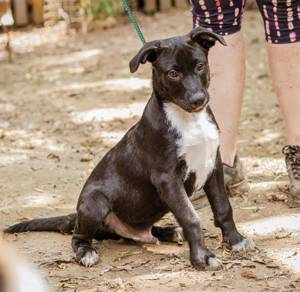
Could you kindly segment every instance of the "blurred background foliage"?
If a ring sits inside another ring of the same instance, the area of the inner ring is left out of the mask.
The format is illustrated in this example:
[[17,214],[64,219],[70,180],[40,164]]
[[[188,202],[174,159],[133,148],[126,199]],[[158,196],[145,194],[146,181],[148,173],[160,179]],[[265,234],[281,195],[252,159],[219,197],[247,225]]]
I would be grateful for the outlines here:
[[103,19],[109,17],[114,17],[120,14],[122,10],[122,1],[120,0],[80,0],[80,4],[81,6],[86,12],[90,18],[95,19]]

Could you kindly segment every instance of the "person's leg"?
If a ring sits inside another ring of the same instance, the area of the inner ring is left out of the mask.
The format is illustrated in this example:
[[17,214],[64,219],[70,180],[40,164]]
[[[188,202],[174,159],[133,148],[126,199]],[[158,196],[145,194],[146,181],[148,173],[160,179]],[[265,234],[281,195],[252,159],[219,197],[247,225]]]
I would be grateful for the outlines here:
[[194,26],[202,26],[222,35],[223,35],[228,47],[217,45],[210,50],[209,60],[211,75],[211,83],[209,89],[211,98],[210,105],[218,123],[221,131],[221,142],[220,149],[222,160],[224,164],[225,184],[232,191],[234,186],[238,192],[243,192],[249,190],[249,187],[245,180],[240,162],[236,156],[236,145],[244,90],[245,68],[245,55],[243,35],[240,30],[244,4],[244,0],[217,1],[202,0],[193,0],[193,14]]
[[283,152],[285,156],[286,164],[290,182],[290,192],[291,198],[290,202],[292,205],[296,205],[300,204],[300,42],[297,43],[276,45],[268,44],[267,47],[268,52],[270,69],[274,86],[280,106],[282,110],[287,130],[287,141],[288,145],[284,147]]
[[209,58],[210,62],[211,78],[211,82],[209,90],[211,98],[210,104],[217,121],[221,130],[220,140],[221,138],[220,150],[223,163],[233,167],[236,150],[236,145],[238,133],[241,109],[243,100],[245,75],[245,58],[244,43],[242,33],[240,32],[224,37],[228,46],[226,48],[217,45],[211,49]]
[[240,30],[241,26],[241,20],[244,8],[244,0],[219,1],[201,0],[193,0],[193,18],[195,27],[202,26],[222,35],[227,43],[227,48],[218,44],[213,47],[210,51],[209,61],[211,74],[211,83],[209,89],[211,99],[210,104],[220,128],[221,132],[221,141],[220,150],[223,163],[233,167],[236,150],[236,144],[238,132],[240,116],[244,90],[245,68],[245,55],[243,35]]
[[225,185],[230,195],[247,192],[250,188],[245,178],[242,165],[237,155],[237,149],[236,147],[238,135],[241,110],[243,99],[245,79],[245,53],[244,42],[242,32],[238,32],[224,37],[228,45],[225,49],[218,45],[212,48],[210,52],[211,83],[209,91],[211,96],[211,100],[210,104],[214,113],[221,130],[220,137],[220,150],[223,163]]
[[262,0],[257,0],[265,25],[267,48],[270,69],[274,87],[279,103],[283,113],[287,129],[287,140],[288,144],[283,150],[286,157],[287,168],[290,180],[290,192],[294,201],[300,202],[300,19],[299,0],[276,0],[272,1]]
[[267,48],[269,60],[269,64],[274,86],[279,103],[282,110],[287,128],[287,141],[289,145],[300,145],[300,42],[295,43],[278,45],[274,44],[267,44]]

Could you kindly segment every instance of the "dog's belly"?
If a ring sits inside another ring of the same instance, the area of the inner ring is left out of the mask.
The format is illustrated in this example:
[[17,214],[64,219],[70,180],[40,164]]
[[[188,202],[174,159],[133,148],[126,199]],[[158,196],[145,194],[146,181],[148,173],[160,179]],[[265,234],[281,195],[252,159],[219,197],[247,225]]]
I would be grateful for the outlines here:
[[118,235],[125,238],[131,239],[137,242],[150,243],[155,244],[159,242],[157,238],[152,235],[151,231],[153,224],[161,219],[168,211],[168,209],[160,199],[155,188],[152,189],[149,185],[149,188],[143,188],[143,190],[132,190],[123,197],[122,195],[118,196],[119,199],[114,201],[112,205],[112,210],[105,219],[105,224],[109,230]]
[[105,224],[110,230],[119,235],[122,237],[126,238],[131,239],[138,242],[157,244],[159,243],[158,239],[152,235],[151,230],[152,226],[143,228],[138,228],[126,223],[117,216],[114,212],[110,212],[106,218],[105,220]]

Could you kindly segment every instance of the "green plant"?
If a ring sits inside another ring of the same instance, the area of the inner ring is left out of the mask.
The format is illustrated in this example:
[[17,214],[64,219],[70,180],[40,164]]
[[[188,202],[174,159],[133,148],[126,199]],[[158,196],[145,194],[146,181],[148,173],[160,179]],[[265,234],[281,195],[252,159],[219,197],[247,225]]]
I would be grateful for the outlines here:
[[105,18],[111,16],[115,16],[119,13],[120,9],[120,0],[81,0],[81,6],[86,10],[87,14],[92,16],[93,19]]

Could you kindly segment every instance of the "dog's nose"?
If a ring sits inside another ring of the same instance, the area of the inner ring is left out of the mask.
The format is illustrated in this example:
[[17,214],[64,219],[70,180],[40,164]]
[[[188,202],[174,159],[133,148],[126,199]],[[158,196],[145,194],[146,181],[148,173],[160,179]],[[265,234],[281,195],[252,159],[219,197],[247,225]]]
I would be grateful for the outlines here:
[[207,94],[203,91],[198,91],[197,93],[193,94],[190,100],[190,102],[193,108],[195,108],[200,107],[200,106],[205,104],[207,100]]

